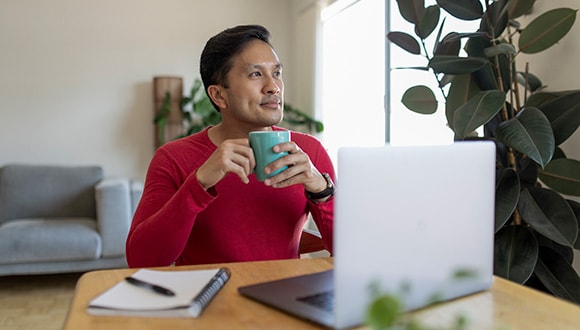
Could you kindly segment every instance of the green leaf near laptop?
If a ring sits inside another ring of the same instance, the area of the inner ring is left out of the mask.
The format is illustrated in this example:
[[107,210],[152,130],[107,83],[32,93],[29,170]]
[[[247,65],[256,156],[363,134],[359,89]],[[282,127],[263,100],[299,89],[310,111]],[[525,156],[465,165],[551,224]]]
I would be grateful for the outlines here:
[[[495,274],[519,283],[531,286],[576,303],[580,303],[580,278],[572,266],[574,251],[580,249],[578,204],[563,196],[580,196],[580,162],[567,156],[560,146],[576,133],[580,124],[580,90],[552,91],[534,72],[534,63],[529,57],[553,47],[564,47],[560,41],[570,42],[575,36],[568,36],[576,20],[577,9],[559,8],[534,13],[534,1],[486,1],[484,6],[477,0],[453,1],[436,1],[438,8],[426,7],[423,1],[397,1],[399,13],[408,23],[408,30],[388,33],[387,39],[417,60],[416,64],[402,69],[428,69],[433,75],[436,86],[444,101],[447,125],[453,132],[456,141],[469,140],[491,140],[497,144],[497,163],[495,215]],[[425,86],[410,86],[402,98],[402,104],[410,110],[422,114],[436,113],[438,107],[434,91]],[[460,21],[480,21],[474,31],[451,31],[444,35],[451,23]],[[559,262],[544,262],[549,255],[558,256]],[[543,2],[543,6],[557,7],[550,2]],[[432,51],[426,48],[427,43],[435,45]],[[557,64],[558,58],[550,57],[549,61]],[[519,23],[521,18],[527,19],[527,24]],[[521,61],[522,53],[528,54],[527,58]],[[424,17],[428,11],[432,17]]]
[[[373,298],[367,309],[367,314],[366,323],[372,330],[401,330],[405,329],[414,330],[420,330],[439,329],[406,314],[404,310],[405,293],[413,289],[407,285],[402,286],[398,293],[381,293],[379,283],[375,282],[370,284],[370,291]],[[454,319],[445,329],[454,330],[465,330],[469,328],[469,317],[459,314]],[[458,269],[452,275],[450,280],[456,282],[460,282],[477,276],[477,272],[471,269]],[[432,296],[430,304],[435,305],[441,301],[440,295],[435,292]]]

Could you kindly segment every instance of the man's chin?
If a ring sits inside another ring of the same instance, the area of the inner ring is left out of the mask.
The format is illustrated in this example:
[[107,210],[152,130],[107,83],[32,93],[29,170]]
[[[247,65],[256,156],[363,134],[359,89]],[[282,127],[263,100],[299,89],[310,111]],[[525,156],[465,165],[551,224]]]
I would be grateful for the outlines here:
[[276,113],[271,116],[264,121],[267,121],[269,124],[269,126],[276,125],[280,124],[283,120],[283,113],[279,112],[281,113]]

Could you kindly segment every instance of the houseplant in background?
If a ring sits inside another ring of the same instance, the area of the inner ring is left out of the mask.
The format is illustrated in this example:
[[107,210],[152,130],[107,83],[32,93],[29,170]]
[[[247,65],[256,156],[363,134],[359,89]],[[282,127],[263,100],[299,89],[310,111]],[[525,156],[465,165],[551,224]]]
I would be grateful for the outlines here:
[[[420,66],[405,68],[432,71],[445,102],[445,112],[448,124],[454,133],[455,140],[494,140],[497,148],[496,206],[494,271],[496,275],[550,292],[556,296],[580,304],[580,282],[578,274],[572,267],[573,249],[580,249],[579,230],[580,204],[564,196],[580,196],[580,161],[566,157],[559,146],[576,131],[580,123],[580,90],[550,91],[533,72],[533,67],[517,63],[520,54],[535,54],[553,46],[569,32],[576,18],[576,9],[560,8],[542,13],[524,27],[516,20],[532,11],[535,0],[437,0],[435,5],[425,6],[424,0],[397,0],[399,14],[414,27],[413,32],[389,32],[387,39],[419,59]],[[402,102],[408,109],[423,114],[432,114],[439,108],[434,93],[428,86],[412,86],[403,95]],[[472,32],[445,32],[445,19],[479,20],[479,28]],[[483,126],[483,136],[478,136],[475,130]],[[427,49],[427,40],[434,42],[433,49]]]
[[[193,134],[202,130],[208,126],[217,124],[222,121],[220,113],[215,110],[203,88],[201,80],[195,79],[191,89],[189,95],[182,98],[181,105],[181,112],[183,119],[183,123],[185,130],[184,134],[175,136],[174,139],[179,138]],[[322,122],[316,120],[299,110],[284,102],[284,117],[281,126],[309,133],[319,133],[323,131],[324,127]],[[159,111],[155,114],[154,123],[157,126],[159,140],[164,136],[164,130],[170,111],[171,94],[166,93],[163,103]]]

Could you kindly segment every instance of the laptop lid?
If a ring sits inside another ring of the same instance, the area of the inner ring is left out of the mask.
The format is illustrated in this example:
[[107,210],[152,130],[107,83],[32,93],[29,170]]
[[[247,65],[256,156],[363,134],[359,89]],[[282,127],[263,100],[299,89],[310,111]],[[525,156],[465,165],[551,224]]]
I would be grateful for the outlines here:
[[[407,310],[423,307],[436,295],[445,300],[486,289],[491,285],[493,269],[493,246],[495,183],[495,144],[486,142],[460,142],[449,145],[432,146],[364,148],[344,148],[339,151],[337,193],[335,201],[335,313],[338,327],[356,325],[362,321],[371,297],[369,287],[374,281],[384,292],[400,292],[406,285],[410,290],[402,297]],[[476,275],[464,281],[454,281],[453,273],[462,270],[467,270]]]
[[[299,303],[309,290],[315,295],[323,289],[303,284],[304,278],[293,278],[276,282],[276,286],[287,287],[298,285],[303,289],[296,295],[296,289],[277,289],[270,284],[260,284],[240,289],[241,293],[280,309],[331,327],[346,328],[364,323],[367,308],[372,298],[370,287],[375,284],[384,292],[396,293],[408,288],[402,298],[407,310],[416,309],[433,302],[434,296],[447,300],[486,289],[491,285],[493,270],[493,241],[495,186],[495,145],[488,142],[460,142],[445,146],[381,147],[347,147],[339,150],[337,184],[335,203],[334,276],[312,275],[334,280],[334,309],[331,313],[311,311],[312,306],[304,307],[309,313],[300,311]],[[452,275],[459,271],[466,271],[475,275],[460,281],[455,280]],[[316,315],[323,315],[327,320],[316,320]],[[290,300],[295,307],[287,309]],[[282,292],[290,292],[287,298]]]

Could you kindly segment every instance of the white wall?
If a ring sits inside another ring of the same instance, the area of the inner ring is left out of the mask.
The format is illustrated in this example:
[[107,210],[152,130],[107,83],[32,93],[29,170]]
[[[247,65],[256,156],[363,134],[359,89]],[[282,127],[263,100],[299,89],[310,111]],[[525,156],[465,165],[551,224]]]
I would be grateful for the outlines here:
[[199,55],[206,40],[217,32],[234,25],[256,23],[265,25],[272,32],[274,45],[286,67],[287,99],[291,100],[294,77],[291,60],[293,39],[291,11],[292,1],[282,0],[105,0],[94,1],[72,0],[0,0],[0,165],[14,162],[52,164],[101,164],[107,176],[126,176],[143,180],[153,150],[153,130],[152,77],[158,75],[178,75],[184,78],[184,88],[188,91],[194,78],[198,76]]

